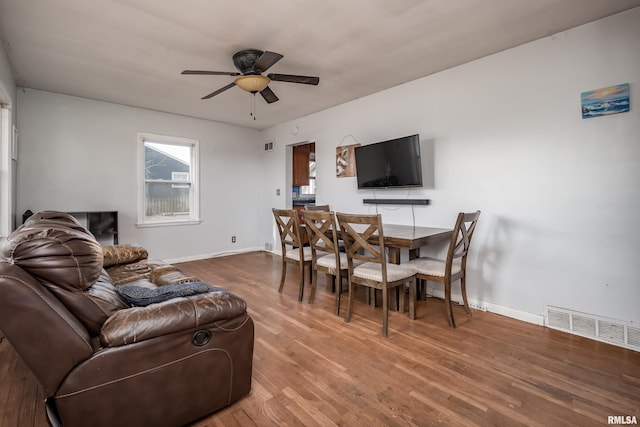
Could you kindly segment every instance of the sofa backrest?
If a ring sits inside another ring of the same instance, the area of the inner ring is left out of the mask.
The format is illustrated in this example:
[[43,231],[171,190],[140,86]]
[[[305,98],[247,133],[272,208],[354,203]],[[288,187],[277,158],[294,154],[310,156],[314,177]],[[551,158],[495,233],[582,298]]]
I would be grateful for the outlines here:
[[91,338],[98,336],[102,325],[113,311],[115,290],[103,268],[102,248],[93,236],[72,216],[62,212],[45,211],[32,216],[20,227],[0,242],[0,328],[39,380],[48,393],[54,392],[60,382],[72,367],[91,356],[97,346]]
[[80,362],[89,358],[94,352],[89,334],[83,324],[39,281],[20,267],[2,260],[0,264],[0,329],[16,351],[34,374],[42,386],[46,397],[53,395],[70,370]]
[[58,212],[43,212],[31,217],[20,227],[0,242],[0,256],[5,262],[18,266],[41,283],[66,306],[69,311],[87,328],[91,336],[98,335],[102,325],[109,315],[84,292],[98,280],[103,269],[103,257],[102,248],[91,233],[87,231],[70,215]]

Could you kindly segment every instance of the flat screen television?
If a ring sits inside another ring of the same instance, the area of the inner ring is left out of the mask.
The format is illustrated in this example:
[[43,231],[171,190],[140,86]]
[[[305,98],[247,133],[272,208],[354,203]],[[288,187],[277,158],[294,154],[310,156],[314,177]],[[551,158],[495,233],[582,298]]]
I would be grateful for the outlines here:
[[358,189],[410,187],[422,187],[422,173],[419,134],[408,136],[357,147],[355,149],[356,172]]

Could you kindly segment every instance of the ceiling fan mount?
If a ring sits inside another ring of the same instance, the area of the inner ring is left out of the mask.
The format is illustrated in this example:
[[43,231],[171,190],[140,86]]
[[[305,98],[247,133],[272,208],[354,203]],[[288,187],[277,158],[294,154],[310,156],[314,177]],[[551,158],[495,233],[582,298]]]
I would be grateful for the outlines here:
[[246,91],[254,94],[259,92],[268,104],[280,100],[269,87],[270,82],[276,81],[312,85],[317,85],[320,79],[316,77],[271,73],[265,76],[262,74],[284,57],[283,55],[273,52],[254,49],[245,49],[235,53],[232,58],[234,65],[238,72],[215,71],[189,70],[185,70],[180,74],[193,75],[219,75],[238,76],[233,82],[203,97],[202,99],[208,99],[221,93],[235,86],[237,86]]
[[254,65],[263,53],[264,52],[256,49],[244,49],[246,50],[239,51],[234,54],[232,58],[234,65],[239,72],[243,75],[254,74],[262,74],[252,69]]

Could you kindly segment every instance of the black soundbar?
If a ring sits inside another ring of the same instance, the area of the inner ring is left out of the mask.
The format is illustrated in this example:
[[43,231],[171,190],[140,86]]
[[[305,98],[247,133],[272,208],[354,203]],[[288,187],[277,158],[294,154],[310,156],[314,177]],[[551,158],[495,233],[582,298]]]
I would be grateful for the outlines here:
[[386,204],[407,205],[430,205],[430,199],[363,199],[363,203],[368,204]]

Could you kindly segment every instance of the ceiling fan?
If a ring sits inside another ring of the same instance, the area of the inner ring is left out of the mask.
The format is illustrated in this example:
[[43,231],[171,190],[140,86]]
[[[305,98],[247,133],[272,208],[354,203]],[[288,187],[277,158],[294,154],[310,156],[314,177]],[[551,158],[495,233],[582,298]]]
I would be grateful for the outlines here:
[[238,72],[211,71],[191,70],[185,70],[180,74],[189,75],[220,75],[239,76],[231,83],[203,97],[202,99],[208,99],[221,93],[237,85],[242,89],[253,94],[260,93],[267,103],[272,103],[280,100],[268,86],[271,81],[277,81],[313,85],[318,85],[319,81],[319,77],[315,77],[284,74],[277,74],[271,73],[265,76],[262,74],[281,59],[283,55],[273,52],[254,49],[246,49],[235,53],[233,56],[233,62]]

